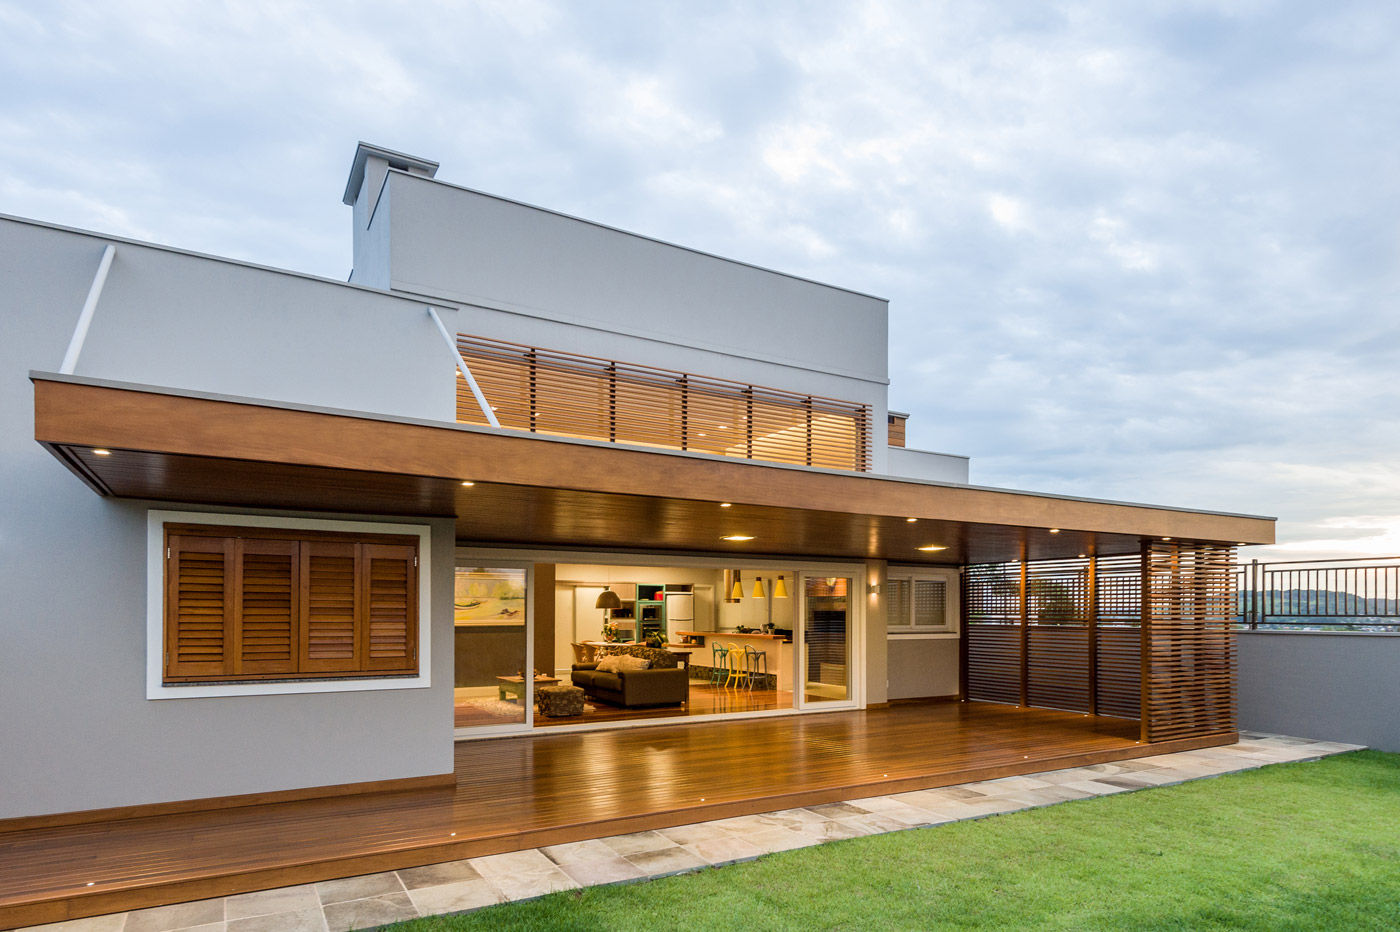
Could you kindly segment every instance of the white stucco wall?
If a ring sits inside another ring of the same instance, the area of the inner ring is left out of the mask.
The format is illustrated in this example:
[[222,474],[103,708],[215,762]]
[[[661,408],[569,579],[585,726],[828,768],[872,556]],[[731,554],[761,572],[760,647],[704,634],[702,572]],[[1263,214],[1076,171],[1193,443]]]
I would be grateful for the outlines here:
[[[100,498],[34,441],[32,370],[58,368],[103,247],[100,238],[0,219],[0,481],[0,644],[0,818],[443,773],[452,770],[452,520],[430,520],[434,553],[432,687],[420,689],[228,698],[153,700],[146,699],[146,503]],[[438,337],[413,303],[350,288],[121,243],[78,370],[79,374],[425,417],[452,411],[450,360],[443,351],[429,373],[421,361]]]
[[969,457],[892,446],[888,448],[887,471],[889,475],[926,480],[967,484],[969,480]]

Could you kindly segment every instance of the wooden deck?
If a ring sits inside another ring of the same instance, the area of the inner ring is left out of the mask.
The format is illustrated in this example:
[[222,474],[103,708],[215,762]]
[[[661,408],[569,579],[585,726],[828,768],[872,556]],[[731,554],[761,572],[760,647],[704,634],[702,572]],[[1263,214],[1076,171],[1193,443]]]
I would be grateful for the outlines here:
[[1137,722],[991,704],[946,702],[898,705],[882,710],[527,736],[461,743],[456,748],[456,787],[287,802],[0,833],[0,929],[85,916],[784,808],[1138,756],[1161,751],[1226,743],[1234,736],[1150,746],[1136,744]]

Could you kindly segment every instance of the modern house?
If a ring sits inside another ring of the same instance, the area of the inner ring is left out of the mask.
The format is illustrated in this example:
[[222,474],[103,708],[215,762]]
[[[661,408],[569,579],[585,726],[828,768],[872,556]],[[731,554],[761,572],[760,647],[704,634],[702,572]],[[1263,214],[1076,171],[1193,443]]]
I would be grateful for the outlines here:
[[[905,415],[888,409],[886,301],[441,182],[436,163],[361,143],[344,194],[353,216],[353,271],[346,283],[16,218],[0,217],[0,458],[7,491],[0,503],[0,706],[0,828],[26,853],[60,846],[71,860],[31,858],[0,887],[0,927],[462,855],[471,840],[453,819],[497,819],[489,850],[506,850],[555,754],[584,754],[659,721],[698,736],[811,736],[816,723],[907,716],[905,786],[938,784],[942,726],[972,749],[988,716],[1020,716],[996,759],[957,765],[1000,775],[1053,759],[1104,760],[1235,741],[1234,548],[1273,541],[1273,519],[972,486],[966,458],[905,448]],[[167,880],[135,855],[83,880],[103,841],[95,827],[146,825],[142,851],[194,843],[158,819],[320,799],[372,809],[394,794],[413,803],[422,837],[342,856],[324,851]],[[582,708],[539,714],[535,693],[591,670],[609,644],[651,638],[676,664],[591,680]],[[624,778],[657,787],[722,780],[660,755],[629,765]],[[838,798],[842,787],[808,782],[818,770],[805,755],[769,782],[759,806],[798,791]],[[681,804],[636,793],[592,820],[661,819]],[[513,769],[523,801],[481,791],[493,763]],[[531,827],[586,838],[585,818]]]

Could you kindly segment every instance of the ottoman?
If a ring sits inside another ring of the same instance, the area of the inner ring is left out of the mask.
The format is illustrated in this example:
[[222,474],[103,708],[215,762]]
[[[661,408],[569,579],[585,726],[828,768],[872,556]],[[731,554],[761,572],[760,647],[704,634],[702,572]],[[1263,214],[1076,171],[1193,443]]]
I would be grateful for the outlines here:
[[584,707],[584,689],[571,685],[553,685],[539,687],[535,692],[537,707],[540,714],[546,717],[569,717],[582,715]]

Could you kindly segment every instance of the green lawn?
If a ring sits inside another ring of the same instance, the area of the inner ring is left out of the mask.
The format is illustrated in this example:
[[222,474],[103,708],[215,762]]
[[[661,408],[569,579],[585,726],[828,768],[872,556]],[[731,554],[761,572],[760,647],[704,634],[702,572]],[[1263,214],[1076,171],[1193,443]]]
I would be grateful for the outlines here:
[[439,930],[752,930],[1021,928],[1050,929],[1400,929],[1400,755],[1362,751],[1308,763],[1282,765],[1180,785],[1080,801],[980,820],[831,843],[649,882],[587,889],[450,917],[424,919],[392,926],[400,932]]

